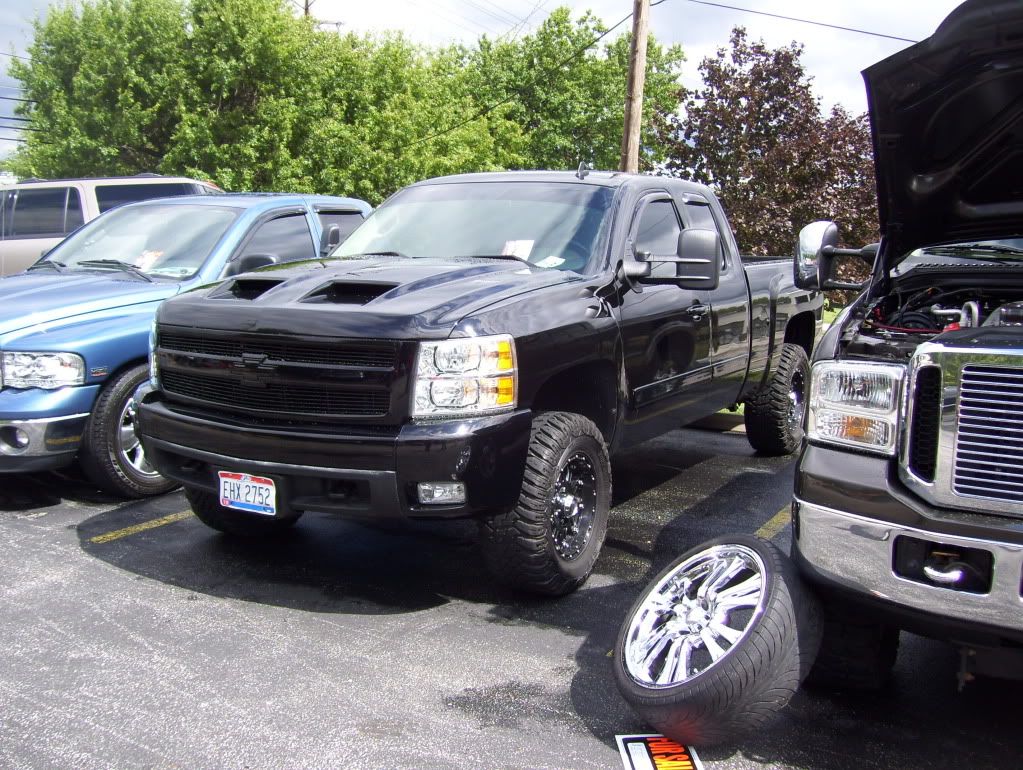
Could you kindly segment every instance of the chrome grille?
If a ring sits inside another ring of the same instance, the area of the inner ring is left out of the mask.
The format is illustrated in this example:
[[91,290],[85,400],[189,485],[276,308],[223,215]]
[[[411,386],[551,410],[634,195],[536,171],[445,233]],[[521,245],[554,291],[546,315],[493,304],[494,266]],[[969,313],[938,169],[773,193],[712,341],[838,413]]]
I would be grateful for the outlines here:
[[954,462],[953,487],[955,494],[1009,502],[1023,502],[1023,368],[995,366],[967,365],[962,368]]

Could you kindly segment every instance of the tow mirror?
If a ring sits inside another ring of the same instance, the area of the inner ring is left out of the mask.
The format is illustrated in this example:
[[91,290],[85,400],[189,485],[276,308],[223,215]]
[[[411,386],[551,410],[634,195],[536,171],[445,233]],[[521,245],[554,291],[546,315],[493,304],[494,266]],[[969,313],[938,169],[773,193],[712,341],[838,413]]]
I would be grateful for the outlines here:
[[878,244],[870,244],[858,249],[840,248],[836,245],[838,241],[838,229],[833,221],[816,221],[807,225],[800,231],[796,247],[794,266],[794,282],[798,288],[826,290],[834,289],[849,290],[858,290],[864,288],[861,283],[835,281],[832,278],[837,257],[853,256],[861,258],[868,264],[872,264],[878,249]]
[[[637,252],[635,261],[648,267],[646,274],[638,278],[643,284],[667,284],[676,285],[682,288],[698,290],[710,290],[718,287],[720,272],[721,260],[720,239],[716,231],[707,229],[689,229],[681,232],[679,237],[676,256],[653,256],[646,252]],[[659,264],[673,264],[675,275],[652,275],[649,266]]]

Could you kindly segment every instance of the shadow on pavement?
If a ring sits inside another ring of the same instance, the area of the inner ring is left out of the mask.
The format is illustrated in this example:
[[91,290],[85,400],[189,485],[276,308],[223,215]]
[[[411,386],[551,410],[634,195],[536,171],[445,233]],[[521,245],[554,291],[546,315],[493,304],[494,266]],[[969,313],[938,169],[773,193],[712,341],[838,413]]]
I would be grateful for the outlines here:
[[23,512],[55,506],[65,502],[81,503],[99,505],[117,503],[119,499],[99,490],[87,480],[74,467],[59,471],[18,474],[6,474],[0,477],[0,511]]

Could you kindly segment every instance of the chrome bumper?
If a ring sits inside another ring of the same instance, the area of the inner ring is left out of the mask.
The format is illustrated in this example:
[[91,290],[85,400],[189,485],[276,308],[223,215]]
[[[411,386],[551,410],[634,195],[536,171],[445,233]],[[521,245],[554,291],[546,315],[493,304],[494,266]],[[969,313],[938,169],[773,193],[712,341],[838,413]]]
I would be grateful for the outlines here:
[[59,417],[19,420],[0,420],[0,469],[2,469],[4,457],[21,458],[53,456],[76,452],[80,445],[83,433],[89,414],[85,413]]
[[[950,536],[883,522],[804,502],[796,498],[793,503],[798,509],[795,546],[801,561],[821,578],[837,587],[889,602],[899,606],[960,621],[973,621],[993,627],[1023,631],[1023,546],[995,541]],[[943,542],[949,545],[988,550],[994,558],[991,592],[985,594],[969,593],[928,585],[901,577],[893,571],[893,544],[899,535]]]

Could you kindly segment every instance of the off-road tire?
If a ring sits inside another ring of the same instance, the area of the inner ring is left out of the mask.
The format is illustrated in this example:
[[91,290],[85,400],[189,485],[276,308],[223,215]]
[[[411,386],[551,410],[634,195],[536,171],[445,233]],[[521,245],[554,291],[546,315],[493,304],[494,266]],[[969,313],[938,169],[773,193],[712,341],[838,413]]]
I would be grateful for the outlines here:
[[[548,596],[564,596],[582,585],[591,573],[605,538],[611,499],[611,473],[607,446],[598,428],[587,418],[568,412],[545,412],[537,415],[533,420],[521,492],[516,506],[510,511],[492,515],[480,521],[480,538],[483,555],[489,570],[499,581],[517,589]],[[596,494],[592,526],[579,554],[566,559],[558,552],[554,538],[554,497],[557,483],[567,463],[580,453],[586,456],[594,471]]]
[[86,475],[92,482],[105,491],[121,497],[137,498],[163,494],[177,487],[178,483],[156,474],[142,473],[122,456],[118,443],[123,413],[138,386],[148,377],[148,365],[142,364],[119,372],[101,391],[86,425],[79,457],[79,464]]
[[868,619],[858,608],[836,600],[829,601],[827,597],[822,597],[823,634],[820,651],[807,679],[807,685],[815,687],[867,691],[882,689],[888,682],[897,657],[900,633],[897,628]]
[[790,418],[792,414],[792,401],[790,397],[794,387],[800,387],[801,407],[805,414],[810,382],[810,368],[805,350],[797,344],[784,343],[780,351],[777,365],[766,384],[745,401],[744,416],[747,439],[752,448],[763,455],[775,456],[790,454],[800,447],[803,436],[803,419],[794,424]]
[[[819,644],[821,629],[817,598],[801,579],[793,563],[771,543],[751,535],[737,534],[716,538],[688,551],[669,565],[651,581],[626,615],[615,649],[613,665],[616,682],[623,697],[652,728],[681,743],[703,747],[736,740],[741,735],[764,727],[785,707],[809,671]],[[687,561],[716,546],[743,546],[755,552],[763,562],[765,595],[760,616],[755,616],[742,636],[721,657],[690,678],[673,685],[655,686],[638,681],[628,670],[625,647],[633,619],[662,580]]]
[[300,515],[287,518],[279,518],[233,510],[220,505],[215,494],[206,491],[186,487],[185,494],[195,516],[206,525],[221,532],[238,537],[253,538],[269,537],[286,531],[296,523]]

